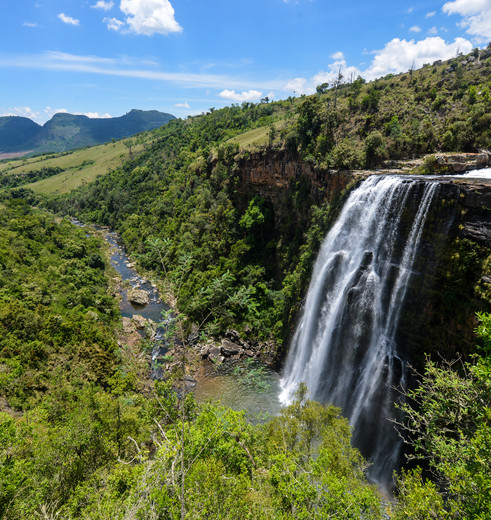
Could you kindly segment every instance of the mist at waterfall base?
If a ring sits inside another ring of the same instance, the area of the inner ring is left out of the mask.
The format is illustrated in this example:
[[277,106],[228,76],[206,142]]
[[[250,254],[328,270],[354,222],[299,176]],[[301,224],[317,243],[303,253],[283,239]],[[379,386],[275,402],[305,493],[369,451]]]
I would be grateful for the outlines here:
[[398,322],[429,208],[438,186],[437,182],[399,176],[371,176],[352,192],[335,224],[322,243],[313,273],[302,315],[292,341],[281,381],[280,400],[285,404],[289,403],[301,382],[306,382],[311,399],[340,406],[353,427],[353,443],[372,464],[368,477],[385,489],[392,488],[392,474],[400,462],[401,441],[390,419],[399,416],[395,404],[403,399],[398,389],[406,386],[408,375],[407,362],[396,342]]

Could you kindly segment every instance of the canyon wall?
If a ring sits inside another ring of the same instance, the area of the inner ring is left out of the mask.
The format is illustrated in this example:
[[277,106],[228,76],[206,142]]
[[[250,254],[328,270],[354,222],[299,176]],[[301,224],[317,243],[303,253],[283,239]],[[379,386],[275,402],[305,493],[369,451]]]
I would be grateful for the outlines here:
[[[477,324],[475,313],[480,310],[491,311],[491,182],[452,178],[445,176],[441,181],[425,228],[421,250],[416,263],[400,325],[399,340],[406,344],[409,357],[419,364],[427,353],[434,356],[454,357],[459,353],[466,356],[475,349],[475,340],[473,331]],[[244,153],[236,158],[236,187],[238,206],[245,210],[250,199],[256,195],[265,200],[274,215],[274,229],[289,227],[294,230],[290,234],[304,234],[310,224],[312,206],[327,203],[340,209],[348,191],[370,173],[400,173],[404,171],[347,172],[317,169],[294,154],[283,151]],[[490,163],[491,155],[486,153],[477,154],[439,155],[436,162],[440,175],[487,167]]]

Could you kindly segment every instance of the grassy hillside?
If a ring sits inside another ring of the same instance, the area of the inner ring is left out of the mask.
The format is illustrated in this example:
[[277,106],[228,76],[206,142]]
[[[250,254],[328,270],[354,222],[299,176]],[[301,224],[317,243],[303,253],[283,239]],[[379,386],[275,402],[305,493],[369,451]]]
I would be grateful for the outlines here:
[[61,194],[69,192],[79,187],[92,182],[100,175],[104,175],[108,172],[120,166],[129,159],[131,155],[141,153],[153,140],[152,134],[146,134],[138,138],[133,138],[59,154],[50,154],[33,157],[26,159],[17,159],[0,162],[0,186],[7,187],[15,187],[22,186],[40,194]]

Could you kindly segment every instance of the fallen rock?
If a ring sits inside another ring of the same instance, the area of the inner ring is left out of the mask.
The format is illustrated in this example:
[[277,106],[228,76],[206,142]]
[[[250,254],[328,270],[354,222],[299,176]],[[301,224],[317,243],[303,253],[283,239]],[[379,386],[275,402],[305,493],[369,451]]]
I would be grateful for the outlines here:
[[223,355],[229,357],[237,354],[240,352],[241,348],[240,346],[230,340],[226,338],[222,338],[221,342],[222,346],[221,350]]
[[217,346],[212,346],[209,350],[208,355],[208,359],[209,359],[213,362],[219,364],[223,362],[224,358],[221,354],[221,347]]
[[123,317],[122,319],[123,329],[123,334],[131,334],[135,332],[136,332],[135,324],[133,323],[132,319],[127,317]]

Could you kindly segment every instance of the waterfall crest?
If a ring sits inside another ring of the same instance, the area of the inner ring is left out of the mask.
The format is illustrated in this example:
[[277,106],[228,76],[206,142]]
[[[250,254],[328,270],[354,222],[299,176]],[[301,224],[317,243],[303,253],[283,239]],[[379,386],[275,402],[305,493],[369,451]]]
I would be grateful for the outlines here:
[[438,184],[404,177],[388,176],[371,176],[352,192],[335,224],[323,241],[314,269],[301,319],[293,337],[282,378],[280,400],[285,403],[290,402],[300,382],[306,382],[311,399],[340,406],[354,428],[353,442],[373,464],[369,474],[373,480],[383,485],[388,483],[399,458],[400,442],[388,418],[395,416],[394,404],[400,397],[394,387],[405,386],[406,370],[404,358],[398,351],[395,339],[402,306],[428,211]]

